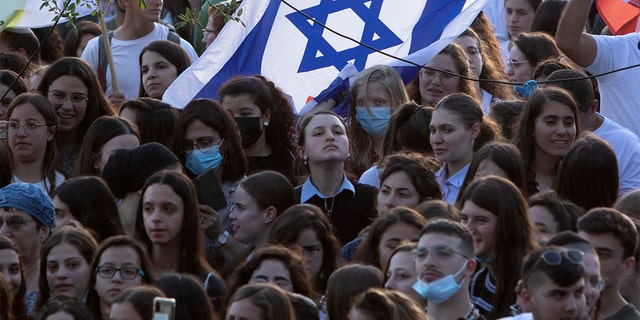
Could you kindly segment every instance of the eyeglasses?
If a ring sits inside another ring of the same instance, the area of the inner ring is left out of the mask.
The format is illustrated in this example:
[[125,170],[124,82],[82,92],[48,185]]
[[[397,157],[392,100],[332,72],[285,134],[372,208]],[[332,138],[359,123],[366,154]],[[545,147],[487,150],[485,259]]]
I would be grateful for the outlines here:
[[10,231],[17,231],[24,225],[34,220],[24,218],[24,217],[16,215],[12,215],[14,216],[10,216],[5,219],[0,218],[0,229],[5,222],[7,226]]
[[144,271],[138,268],[132,267],[115,268],[110,266],[98,266],[95,271],[99,277],[106,279],[110,279],[114,277],[116,272],[119,272],[121,277],[127,280],[131,280],[135,279],[138,275],[143,276],[145,275]]
[[517,66],[527,63],[527,61],[517,61],[509,59],[508,62],[507,62],[510,69],[515,70]]
[[540,262],[544,262],[547,266],[557,266],[561,264],[564,257],[571,263],[577,265],[582,264],[584,259],[583,252],[575,249],[561,250],[549,249],[542,253],[529,270],[528,274],[523,278],[525,279],[524,283],[526,284],[529,278],[533,272],[535,272],[540,263]]
[[442,83],[450,82],[451,81],[456,78],[454,75],[446,73],[440,71],[436,71],[431,69],[422,69],[421,72],[424,81],[428,81],[429,82],[433,81],[437,78],[439,78]]
[[196,142],[194,143],[186,139],[183,143],[183,149],[187,155],[196,150],[200,150],[206,152],[210,150],[215,145],[221,145],[223,140],[219,137],[204,137],[196,140]]
[[47,123],[39,123],[34,120],[28,120],[22,123],[20,123],[14,120],[9,121],[0,121],[0,130],[4,131],[5,127],[9,133],[16,133],[19,131],[20,127],[24,127],[25,131],[29,133],[33,133],[37,128],[43,126],[47,126]]
[[50,98],[52,103],[58,105],[64,104],[67,99],[69,99],[73,105],[80,105],[88,100],[88,96],[83,93],[79,93],[67,94],[66,92],[58,90],[53,90],[49,92]]
[[411,251],[411,255],[414,261],[423,261],[429,256],[430,252],[433,253],[433,258],[437,260],[447,260],[455,254],[457,254],[465,258],[469,258],[467,256],[447,246],[435,246],[431,248],[420,247],[416,249]]
[[207,29],[206,28],[202,29],[203,38],[204,37],[208,36],[207,35],[207,33],[218,33],[218,31],[211,29]]

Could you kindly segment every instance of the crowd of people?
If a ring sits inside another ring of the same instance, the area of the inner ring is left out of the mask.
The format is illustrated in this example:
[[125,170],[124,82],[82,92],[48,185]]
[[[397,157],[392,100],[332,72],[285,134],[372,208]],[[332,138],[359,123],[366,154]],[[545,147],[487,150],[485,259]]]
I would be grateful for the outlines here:
[[[300,319],[358,320],[387,319],[640,320],[640,113],[637,109],[639,68],[620,69],[640,63],[640,32],[609,36],[590,0],[491,0],[466,31],[440,52],[406,84],[394,68],[382,64],[363,69],[345,96],[350,100],[346,119],[331,111],[339,98],[330,98],[305,115],[298,115],[287,94],[264,75],[235,76],[218,88],[217,101],[198,97],[179,110],[161,100],[168,87],[216,38],[236,4],[191,1],[207,27],[177,30],[170,24],[187,9],[176,2],[120,0],[106,36],[95,22],[83,21],[63,39],[58,28],[40,44],[40,30],[8,27],[0,35],[0,320],[41,319],[152,320],[158,298],[172,306],[172,319],[246,319],[251,320]],[[111,44],[109,56],[102,37]]]

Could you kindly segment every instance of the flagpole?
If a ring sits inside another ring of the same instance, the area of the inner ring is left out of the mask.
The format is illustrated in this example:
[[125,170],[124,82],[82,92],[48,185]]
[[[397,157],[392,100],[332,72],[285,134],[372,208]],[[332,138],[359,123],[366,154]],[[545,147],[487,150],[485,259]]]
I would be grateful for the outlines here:
[[[111,74],[111,78],[112,92],[117,93],[119,92],[116,75],[115,67],[112,56],[106,23],[103,14],[98,14],[103,35],[102,39],[104,43],[105,50],[110,72]],[[101,0],[97,0],[98,8],[102,9]]]

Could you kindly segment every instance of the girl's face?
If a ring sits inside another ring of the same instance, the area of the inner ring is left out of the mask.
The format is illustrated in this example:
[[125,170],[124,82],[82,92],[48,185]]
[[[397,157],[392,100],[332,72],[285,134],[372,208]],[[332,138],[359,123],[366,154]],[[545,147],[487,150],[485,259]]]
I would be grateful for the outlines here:
[[307,263],[307,269],[312,279],[316,277],[319,274],[322,267],[324,255],[324,249],[319,239],[315,230],[311,228],[306,228],[300,232],[297,239],[293,244],[294,245],[302,249],[302,253]]
[[482,71],[483,63],[481,52],[481,45],[477,42],[475,38],[471,36],[460,36],[453,42],[460,46],[465,52],[467,56],[471,70],[472,75],[477,79]]
[[157,99],[162,99],[162,96],[171,83],[177,78],[178,74],[176,66],[174,65],[161,55],[156,52],[148,50],[142,55],[141,64],[141,79],[145,91],[149,97]]
[[58,295],[64,295],[77,298],[81,298],[86,292],[90,274],[89,268],[89,264],[82,255],[77,247],[67,242],[62,242],[52,248],[46,258],[46,277],[51,296]]
[[109,320],[146,320],[141,317],[138,313],[133,305],[129,302],[125,302],[121,303],[116,303],[112,305],[109,316]]
[[304,147],[298,149],[299,158],[308,159],[309,163],[334,162],[345,162],[350,153],[349,142],[345,127],[339,119],[332,115],[326,114],[320,114],[315,116],[310,120],[303,133],[305,136],[305,142]]
[[542,108],[540,115],[535,119],[533,137],[535,141],[536,156],[540,156],[559,158],[565,156],[575,139],[576,133],[576,119],[571,109],[567,106],[559,102],[553,101],[548,101]]
[[510,52],[510,57],[507,70],[507,74],[512,82],[523,83],[531,79],[534,66],[531,65],[526,58],[526,55],[519,49],[517,45],[514,45]]
[[89,90],[80,78],[75,76],[61,76],[50,83],[48,97],[52,103],[58,115],[58,130],[65,132],[71,131],[77,128],[84,119],[86,112],[88,101]]
[[18,254],[15,250],[11,249],[2,249],[0,252],[0,272],[8,282],[9,288],[12,294],[12,298],[16,298],[19,289],[22,283],[20,263]]
[[379,262],[381,270],[385,270],[390,256],[393,251],[403,240],[407,240],[417,242],[419,238],[420,228],[403,222],[398,222],[388,227],[383,233],[378,244]]
[[185,147],[188,146],[191,148],[198,148],[194,144],[204,141],[210,142],[214,145],[219,145],[222,140],[221,134],[201,121],[197,119],[190,124],[186,127],[185,132],[184,139],[183,143]]
[[[140,258],[137,253],[133,248],[126,246],[117,246],[106,249],[102,254],[99,261],[98,268],[103,269],[113,269],[120,270],[115,272],[111,278],[104,278],[97,274],[96,275],[95,289],[102,302],[108,305],[112,304],[114,299],[123,291],[134,286],[138,286],[142,284],[142,277],[137,271],[142,268]],[[133,279],[125,279],[122,274],[125,273],[127,278],[131,275],[135,269],[135,276]]]
[[13,90],[9,90],[8,86],[0,83],[0,97],[4,96],[6,92],[6,95],[4,99],[0,101],[0,120],[5,120],[6,114],[8,110],[9,106],[13,100],[17,96],[15,92]]
[[139,139],[133,134],[124,134],[115,137],[106,142],[102,147],[98,155],[94,164],[94,168],[101,177],[104,167],[108,161],[109,157],[114,154],[116,150],[121,149],[133,149],[139,146]]
[[473,140],[477,135],[479,131],[479,124],[474,124],[470,129],[466,129],[459,116],[445,109],[438,109],[433,112],[431,122],[429,126],[431,133],[430,138],[430,142],[436,157],[440,162],[447,163],[456,163],[461,161],[465,162],[471,160],[473,153]]
[[557,229],[558,225],[550,211],[546,207],[539,205],[534,205],[529,208],[528,212],[530,220],[535,224],[536,228],[533,229],[533,233],[534,237],[537,241],[542,240],[547,240],[552,237],[557,233]]
[[495,233],[497,226],[497,216],[491,212],[480,207],[471,201],[469,200],[464,203],[461,213],[462,223],[469,228],[474,236],[475,242],[474,248],[476,257],[487,257],[492,253],[494,244]]
[[413,208],[417,206],[420,202],[420,196],[411,181],[409,177],[405,171],[396,171],[388,176],[381,184],[377,199],[378,214],[380,215],[385,212],[397,206],[403,206]]
[[423,304],[424,299],[419,296],[412,287],[415,282],[418,275],[415,268],[415,263],[411,256],[410,252],[406,251],[398,251],[390,260],[387,275],[388,280],[385,284],[385,288],[399,291],[406,294],[421,305]]
[[262,310],[254,305],[249,299],[243,299],[234,301],[229,307],[227,319],[235,319],[258,320],[262,320],[264,319]]
[[506,18],[508,30],[511,39],[515,39],[520,34],[524,32],[530,32],[532,22],[535,16],[535,9],[531,5],[529,0],[505,0],[506,14]]
[[359,106],[372,108],[375,107],[391,107],[393,110],[393,100],[390,94],[386,88],[379,82],[371,82],[366,85],[366,90],[363,90],[363,88],[359,88],[358,93],[356,99],[356,105]]
[[154,245],[165,245],[174,241],[178,241],[183,227],[184,219],[184,206],[182,198],[177,194],[173,190],[169,185],[157,183],[148,186],[143,195],[142,199],[143,203],[142,214],[144,221],[144,226],[148,237]]
[[[256,141],[248,145],[243,142],[243,148],[257,148],[266,145],[266,140],[262,138],[265,136],[265,124],[269,122],[271,114],[271,109],[266,109],[264,113],[261,111],[260,107],[256,105],[252,96],[248,94],[240,94],[235,96],[225,96],[222,102],[222,107],[235,118],[257,118],[257,127],[260,131],[260,135],[257,137]],[[256,129],[253,126],[249,127],[241,126],[242,122],[240,122],[236,119],[243,139],[252,139],[247,134],[251,135],[252,130],[248,129]]]
[[273,284],[288,292],[293,292],[293,285],[291,279],[290,272],[287,268],[284,263],[279,260],[271,259],[265,259],[253,273],[250,280],[250,283],[266,283]]
[[55,313],[47,316],[45,320],[75,320],[75,317],[72,315],[64,311],[59,311]]
[[[455,76],[429,69],[422,68],[419,74],[419,88],[422,100],[420,104],[427,105],[434,105],[444,97],[447,95],[457,92],[460,86],[461,79]],[[450,55],[444,54],[438,54],[424,66],[430,67],[446,71],[457,74],[461,74],[461,70],[457,68],[454,60]]]
[[[8,140],[9,146],[15,160],[20,163],[31,163],[44,160],[46,148],[48,143],[53,140],[55,132],[55,128],[46,126],[45,119],[30,102],[16,107],[9,116]],[[35,124],[35,127],[29,127],[29,124]],[[11,129],[12,124],[18,128]]]
[[67,204],[62,201],[58,196],[55,196],[52,201],[53,203],[55,214],[55,218],[54,225],[52,229],[52,232],[60,231],[61,228],[68,225],[72,225],[70,220],[76,219],[70,210]]
[[229,217],[232,225],[234,238],[242,242],[254,244],[258,242],[264,237],[267,230],[267,209],[263,210],[261,209],[253,197],[241,186],[239,186],[234,193],[234,208]]

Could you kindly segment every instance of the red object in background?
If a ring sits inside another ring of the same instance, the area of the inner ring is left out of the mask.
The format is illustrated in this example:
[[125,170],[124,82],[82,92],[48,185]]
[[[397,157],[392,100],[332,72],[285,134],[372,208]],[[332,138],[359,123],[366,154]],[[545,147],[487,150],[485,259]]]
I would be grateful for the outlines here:
[[621,35],[635,32],[638,22],[638,17],[640,14],[640,0],[596,0],[596,5],[599,13],[613,35]]

